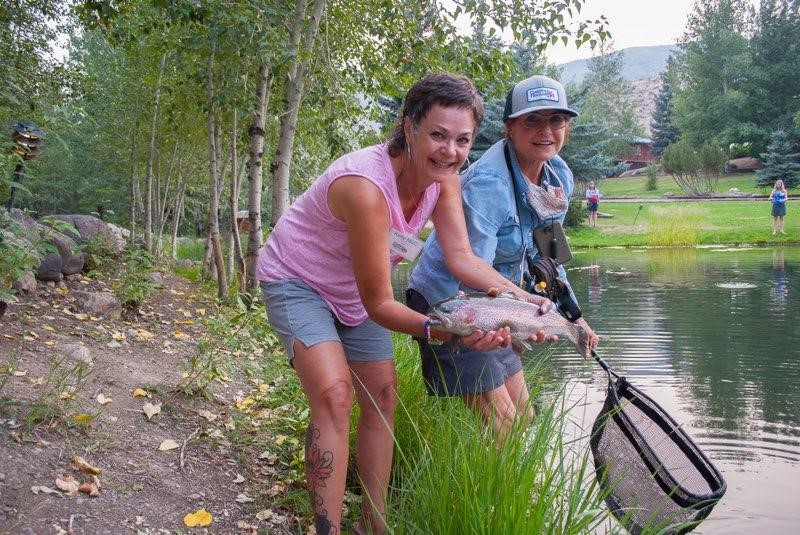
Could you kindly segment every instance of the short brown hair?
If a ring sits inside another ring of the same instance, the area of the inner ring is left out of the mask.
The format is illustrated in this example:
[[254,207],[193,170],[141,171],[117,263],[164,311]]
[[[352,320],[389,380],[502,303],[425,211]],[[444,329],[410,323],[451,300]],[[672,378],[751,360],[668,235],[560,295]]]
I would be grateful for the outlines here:
[[472,111],[476,131],[482,121],[484,113],[484,107],[482,98],[472,82],[467,77],[444,72],[427,75],[414,84],[408,91],[393,131],[388,140],[388,152],[393,157],[397,156],[406,148],[406,138],[403,126],[406,116],[411,120],[412,125],[416,126],[428,113],[436,103],[444,107],[459,107]]

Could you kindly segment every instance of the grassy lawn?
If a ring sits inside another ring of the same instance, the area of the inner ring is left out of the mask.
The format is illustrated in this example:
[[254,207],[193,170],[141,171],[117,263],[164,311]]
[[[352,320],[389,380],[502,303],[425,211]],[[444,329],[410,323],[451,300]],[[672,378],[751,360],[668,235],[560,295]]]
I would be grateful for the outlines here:
[[[684,194],[671,175],[659,175],[657,182],[657,189],[649,192],[645,188],[647,177],[608,178],[600,180],[598,186],[605,197],[660,197],[669,192],[678,195]],[[755,173],[751,172],[721,176],[714,192],[720,194],[728,192],[731,188],[735,188],[744,193],[751,193],[768,195],[771,188],[759,188],[755,186]]]
[[[800,242],[800,217],[792,214],[793,205],[789,204],[785,229],[787,234],[774,236],[771,230],[770,202],[762,199],[742,201],[715,201],[639,203],[600,203],[601,216],[595,229],[584,225],[578,228],[569,228],[567,232],[572,247],[636,246],[686,246],[720,244],[780,244]],[[603,213],[612,217],[602,217]]]

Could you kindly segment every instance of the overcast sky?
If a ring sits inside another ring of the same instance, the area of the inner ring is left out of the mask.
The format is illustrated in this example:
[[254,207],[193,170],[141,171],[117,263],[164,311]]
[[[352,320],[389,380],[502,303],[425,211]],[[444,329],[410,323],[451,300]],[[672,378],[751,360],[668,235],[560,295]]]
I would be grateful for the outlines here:
[[[636,46],[662,45],[676,43],[683,34],[689,13],[693,11],[694,0],[586,0],[579,18],[594,18],[605,14],[611,32],[615,50]],[[551,63],[560,64],[573,60],[591,57],[593,53],[586,44],[577,50],[573,44],[565,47],[560,44],[547,49],[546,54]]]

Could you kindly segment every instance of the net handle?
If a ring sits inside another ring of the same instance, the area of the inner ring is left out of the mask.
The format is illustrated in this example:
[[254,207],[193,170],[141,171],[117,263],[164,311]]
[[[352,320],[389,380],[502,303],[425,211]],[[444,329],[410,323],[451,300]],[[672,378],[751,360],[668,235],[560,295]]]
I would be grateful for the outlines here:
[[612,374],[616,378],[620,377],[600,355],[592,348],[591,355],[595,360],[609,376],[610,381]]

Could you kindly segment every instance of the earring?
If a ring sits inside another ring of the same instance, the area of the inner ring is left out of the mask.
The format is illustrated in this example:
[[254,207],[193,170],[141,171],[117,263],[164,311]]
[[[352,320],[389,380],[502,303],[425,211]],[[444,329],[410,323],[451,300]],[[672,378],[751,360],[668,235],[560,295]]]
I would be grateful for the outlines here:
[[410,161],[412,156],[411,154],[411,150],[410,145],[407,141],[406,143],[406,147],[409,160]]

